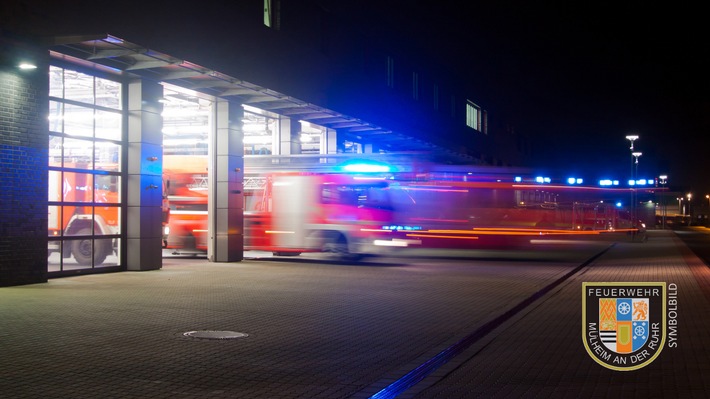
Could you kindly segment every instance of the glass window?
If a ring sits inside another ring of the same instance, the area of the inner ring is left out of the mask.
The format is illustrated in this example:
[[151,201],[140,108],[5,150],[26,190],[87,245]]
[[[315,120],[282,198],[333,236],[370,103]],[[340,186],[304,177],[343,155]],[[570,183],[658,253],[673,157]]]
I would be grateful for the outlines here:
[[82,136],[89,137],[93,136],[94,120],[94,110],[91,108],[69,104],[64,104],[64,112],[63,116],[64,128],[62,132],[75,136]]
[[94,155],[95,169],[99,170],[116,172],[120,172],[121,149],[121,145],[110,142],[96,142],[95,144]]
[[121,83],[97,77],[95,80],[96,87],[95,85],[96,100],[95,105],[118,110],[122,109]]
[[123,169],[121,163],[123,131],[122,92],[122,83],[51,65],[49,73],[50,97],[48,119],[50,132],[48,147],[48,235],[48,271],[82,270],[103,266],[120,266],[120,261],[117,250],[120,246],[122,204],[120,196]]
[[100,222],[95,224],[95,225],[103,227],[96,229],[94,234],[99,235],[105,235],[120,234],[120,208],[116,206],[105,206],[103,207],[95,207],[94,210],[95,219]]
[[89,173],[65,172],[63,174],[63,196],[62,200],[65,202],[92,202],[93,198],[93,175]]
[[50,237],[55,236],[61,236],[61,227],[62,229],[61,222],[62,219],[61,214],[61,207],[52,205],[48,207],[48,229]]
[[60,171],[50,170],[48,174],[48,201],[53,202],[51,201],[57,202],[62,200],[62,174]]
[[60,167],[62,163],[62,137],[50,135],[49,138],[49,148],[48,146],[49,154],[49,166],[51,167],[53,166]]
[[[84,226],[91,226],[90,220],[91,220],[90,208],[83,206],[75,206],[64,206],[60,207],[61,223],[61,235],[64,236],[78,235]],[[87,223],[72,223],[74,219],[79,219],[83,221],[90,221]],[[84,232],[80,234],[91,234]]]
[[62,148],[63,160],[62,167],[85,169],[93,169],[93,141],[86,139],[76,139],[68,137],[64,138]]
[[[94,253],[93,241],[89,236],[75,240],[68,240],[64,242],[64,245],[68,246],[71,252],[72,257],[71,262],[64,262],[64,269],[79,269],[92,266],[92,253]],[[80,235],[90,235],[90,230],[86,230]]]
[[50,88],[49,92],[49,96],[63,98],[64,96],[63,69],[54,66],[50,66],[49,77],[49,84]]
[[108,247],[108,252],[105,259],[100,263],[95,263],[95,267],[119,266],[119,257],[116,255],[120,253],[120,250],[123,242],[121,238],[114,238],[112,239],[102,239],[96,240],[99,246]]
[[99,203],[114,204],[120,203],[120,197],[121,177],[114,175],[94,175],[95,187],[95,202]]
[[95,125],[96,129],[95,134],[97,138],[116,140],[121,140],[121,114],[119,113],[104,111],[100,110],[96,110],[95,117]]
[[[52,240],[50,239],[48,243],[48,272],[56,272],[61,271],[61,255],[62,241],[58,240]],[[51,237],[51,230],[50,235]]]
[[467,101],[466,108],[466,122],[467,126],[479,131],[481,130],[481,108],[476,105],[470,101]]
[[388,192],[385,185],[367,186],[356,185],[354,186],[341,186],[323,185],[321,192],[321,203],[326,204],[335,204],[356,207],[380,208],[387,209],[391,207]]
[[264,25],[268,27],[272,27],[272,5],[271,7],[272,0],[264,0],[264,10],[263,21]]
[[64,98],[66,99],[93,105],[94,103],[94,77],[83,73],[64,69]]
[[49,131],[54,132],[63,132],[63,124],[64,108],[64,104],[59,102],[53,101],[49,101],[49,111],[48,115],[49,127]]

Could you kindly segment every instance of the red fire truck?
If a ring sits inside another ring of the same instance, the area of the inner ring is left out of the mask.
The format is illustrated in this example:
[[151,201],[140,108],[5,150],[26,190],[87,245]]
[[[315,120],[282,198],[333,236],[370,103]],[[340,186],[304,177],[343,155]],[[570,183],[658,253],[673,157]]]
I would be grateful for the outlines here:
[[[95,175],[73,172],[51,172],[49,178],[49,186],[50,200],[58,201],[61,199],[67,206],[51,205],[48,209],[48,231],[49,235],[48,256],[55,252],[61,252],[62,258],[68,258],[73,256],[77,263],[84,266],[93,264],[98,265],[102,264],[106,258],[115,251],[115,240],[111,238],[94,239],[92,244],[92,236],[108,236],[118,234],[119,217],[118,196],[118,188],[116,182],[116,177],[108,175]],[[51,239],[60,236],[73,238],[61,246],[61,241]],[[105,204],[105,206],[92,206],[92,202],[96,204]]]
[[[83,173],[70,171],[49,171],[49,187],[50,203],[57,204],[48,206],[48,256],[60,251],[62,258],[73,258],[79,265],[86,266],[91,265],[98,266],[118,250],[116,237],[120,232],[119,179],[116,175]],[[166,187],[163,187],[162,221],[164,230],[169,218],[169,212]],[[86,164],[72,164],[66,162],[64,166],[86,168]],[[101,165],[107,169],[116,169],[116,165]],[[63,246],[60,240],[53,240],[53,238],[65,237]],[[107,238],[96,238],[99,236],[107,236]]]
[[168,182],[167,187],[167,202],[170,217],[167,224],[164,228],[164,248],[171,249],[175,253],[187,254],[192,253],[205,253],[207,249],[207,201],[207,156],[175,155],[164,155],[163,164],[164,179]]
[[422,175],[416,180],[393,181],[390,185],[394,206],[397,210],[398,222],[393,228],[405,230],[407,237],[421,240],[421,247],[456,248],[484,248],[527,244],[533,237],[537,240],[544,238],[599,235],[612,233],[633,234],[642,233],[645,227],[632,224],[629,212],[616,206],[615,198],[627,195],[625,191],[584,187],[572,187],[557,185],[541,185],[496,181],[477,181],[475,176],[465,176],[466,180],[453,177],[442,179]]
[[388,247],[405,247],[410,243],[392,236],[396,233],[387,227],[393,223],[395,213],[391,203],[388,183],[385,179],[343,174],[282,173],[269,175],[261,202],[255,211],[245,212],[245,249],[264,250],[279,255],[294,255],[304,252],[331,252],[343,258],[357,258],[364,255],[384,253]]
[[[354,259],[364,255],[381,253],[392,247],[405,247],[409,242],[393,237],[398,233],[387,228],[393,223],[394,213],[389,194],[389,186],[385,178],[345,173],[325,173],[281,172],[246,179],[263,183],[245,186],[244,238],[244,249],[266,251],[282,256],[295,255],[306,252],[322,252],[335,253],[339,258]],[[176,253],[206,252],[208,239],[207,216],[206,173],[193,173],[171,168],[171,164],[187,164],[166,158],[166,174],[170,176],[171,184],[169,233],[166,245]],[[205,171],[202,165],[192,165],[193,171]]]

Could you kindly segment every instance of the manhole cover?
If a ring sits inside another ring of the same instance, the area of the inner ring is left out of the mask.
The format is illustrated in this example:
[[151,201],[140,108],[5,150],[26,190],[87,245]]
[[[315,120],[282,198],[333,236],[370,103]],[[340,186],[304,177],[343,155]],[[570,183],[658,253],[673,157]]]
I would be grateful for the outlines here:
[[249,335],[245,333],[236,332],[232,331],[221,331],[203,330],[201,331],[193,331],[185,332],[183,335],[188,337],[204,339],[213,339],[217,340],[232,339],[247,337]]

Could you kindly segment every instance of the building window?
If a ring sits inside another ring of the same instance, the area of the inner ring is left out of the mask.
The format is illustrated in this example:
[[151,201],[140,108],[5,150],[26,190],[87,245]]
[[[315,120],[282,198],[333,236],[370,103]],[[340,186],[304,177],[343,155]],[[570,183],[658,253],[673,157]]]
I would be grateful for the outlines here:
[[391,56],[387,56],[387,86],[391,88],[394,88],[394,60]]
[[481,116],[482,112],[481,108],[469,100],[468,100],[466,104],[466,125],[469,127],[474,129],[478,131],[482,131],[481,127],[481,123],[482,119]]
[[76,71],[50,65],[49,77],[50,87],[49,93],[48,212],[48,272],[54,272],[120,266],[120,249],[122,242],[121,214],[124,210],[121,197],[122,182],[125,178],[122,160],[124,115],[121,83]]
[[280,0],[264,0],[264,12],[263,19],[264,25],[268,27],[276,30],[280,30],[281,21],[280,20]]

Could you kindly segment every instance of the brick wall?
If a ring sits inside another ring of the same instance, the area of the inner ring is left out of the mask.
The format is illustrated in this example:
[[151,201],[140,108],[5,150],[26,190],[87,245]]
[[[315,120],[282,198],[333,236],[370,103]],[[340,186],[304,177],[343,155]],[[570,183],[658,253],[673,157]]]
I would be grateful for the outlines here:
[[[2,42],[0,70],[0,286],[47,282],[47,208],[48,104],[48,57],[46,50],[24,44]],[[37,63],[38,69],[21,71],[16,66],[20,57],[28,57]]]

